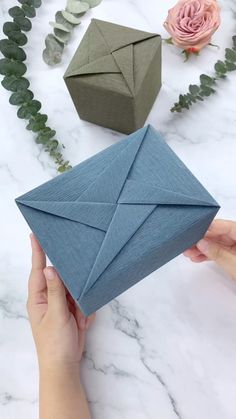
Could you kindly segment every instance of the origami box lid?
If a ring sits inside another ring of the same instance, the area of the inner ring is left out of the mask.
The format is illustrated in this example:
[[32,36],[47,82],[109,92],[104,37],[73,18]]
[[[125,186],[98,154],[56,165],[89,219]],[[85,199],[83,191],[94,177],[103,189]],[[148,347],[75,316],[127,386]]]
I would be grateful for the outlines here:
[[[133,96],[137,93],[147,72],[149,66],[156,51],[161,45],[161,38],[158,34],[146,32],[96,19],[92,19],[87,31],[84,36],[64,76],[65,79],[73,77],[81,77],[94,75],[113,74],[112,78],[109,79],[109,84],[105,86],[107,89]],[[90,77],[85,80],[101,88],[103,84],[102,78]],[[134,58],[134,44],[143,44],[135,61]]]
[[125,139],[78,165],[66,173],[62,174],[16,199],[16,203],[73,297],[83,312],[87,315],[98,309],[128,288],[199,240],[204,234],[219,208],[215,201],[151,126],[146,126]]

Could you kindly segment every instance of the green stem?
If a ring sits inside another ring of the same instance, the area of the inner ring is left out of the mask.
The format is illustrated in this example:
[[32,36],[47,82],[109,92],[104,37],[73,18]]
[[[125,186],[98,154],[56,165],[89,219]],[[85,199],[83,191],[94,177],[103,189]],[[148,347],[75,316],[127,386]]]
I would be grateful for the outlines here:
[[226,48],[225,53],[225,61],[218,60],[214,67],[214,71],[213,76],[202,74],[200,77],[200,83],[197,85],[190,85],[188,93],[179,95],[179,100],[174,105],[171,109],[171,112],[176,112],[180,113],[185,109],[190,109],[191,106],[198,101],[203,101],[207,97],[215,93],[215,87],[220,79],[226,78],[228,72],[236,71],[236,36],[232,36],[233,44],[232,48]]

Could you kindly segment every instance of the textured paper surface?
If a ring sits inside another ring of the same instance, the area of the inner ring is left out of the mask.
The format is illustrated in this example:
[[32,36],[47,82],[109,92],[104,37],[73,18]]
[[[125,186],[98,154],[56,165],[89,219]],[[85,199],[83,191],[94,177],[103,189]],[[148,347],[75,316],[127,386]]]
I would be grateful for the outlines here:
[[95,19],[92,20],[64,76],[69,91],[79,115],[82,119],[126,133],[130,133],[143,126],[148,114],[161,87],[161,39],[159,35],[138,30]]
[[204,234],[220,207],[151,126],[147,126],[132,134],[122,141],[108,148],[63,174],[16,199],[16,203],[67,287],[86,316],[93,312],[198,241]]

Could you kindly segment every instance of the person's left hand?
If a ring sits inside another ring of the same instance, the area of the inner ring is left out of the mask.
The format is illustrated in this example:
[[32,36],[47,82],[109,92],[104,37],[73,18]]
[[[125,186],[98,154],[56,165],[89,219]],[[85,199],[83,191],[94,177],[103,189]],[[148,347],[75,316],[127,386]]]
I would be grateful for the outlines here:
[[31,234],[32,258],[32,268],[29,279],[27,309],[38,356],[39,366],[40,370],[50,369],[48,370],[67,368],[78,369],[84,348],[86,330],[87,330],[93,320],[95,315],[85,318],[64,286],[56,271],[53,267],[46,267],[46,257],[41,247],[33,234]]

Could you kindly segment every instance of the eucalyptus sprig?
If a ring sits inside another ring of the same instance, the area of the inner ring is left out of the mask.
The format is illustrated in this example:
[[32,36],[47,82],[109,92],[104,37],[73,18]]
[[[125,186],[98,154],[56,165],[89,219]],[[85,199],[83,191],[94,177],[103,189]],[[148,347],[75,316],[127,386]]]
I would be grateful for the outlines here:
[[63,51],[65,46],[69,41],[71,37],[71,33],[77,25],[81,24],[81,17],[91,8],[93,8],[100,4],[102,0],[86,0],[82,1],[76,0],[67,0],[66,7],[64,10],[58,11],[55,15],[55,22],[50,22],[50,24],[53,28],[53,34],[48,34],[45,40],[45,45],[46,47],[43,52],[43,58],[47,65],[53,66],[61,62]]
[[225,48],[225,61],[218,60],[214,67],[214,72],[213,77],[205,74],[200,75],[200,85],[191,84],[189,87],[189,92],[185,94],[179,94],[179,101],[175,103],[173,107],[171,108],[171,112],[181,112],[185,109],[190,109],[191,106],[198,101],[203,101],[207,97],[216,92],[215,88],[216,88],[218,80],[226,78],[228,72],[236,71],[236,35],[232,36],[233,44],[232,48]]
[[30,85],[29,81],[25,76],[27,69],[25,62],[26,58],[26,54],[22,46],[26,45],[28,40],[25,32],[31,31],[32,25],[30,19],[36,17],[36,9],[41,6],[41,0],[17,0],[22,6],[15,6],[9,9],[9,14],[14,20],[3,24],[3,31],[7,38],[0,40],[0,50],[5,58],[0,60],[0,72],[4,77],[1,83],[4,88],[12,93],[9,100],[10,104],[18,107],[17,116],[28,121],[26,128],[36,134],[35,141],[43,146],[44,150],[49,153],[56,163],[58,172],[63,172],[71,168],[69,161],[65,161],[60,150],[62,146],[55,138],[56,131],[46,125],[48,116],[39,112],[42,106],[40,102],[34,98],[33,92],[29,89]]

